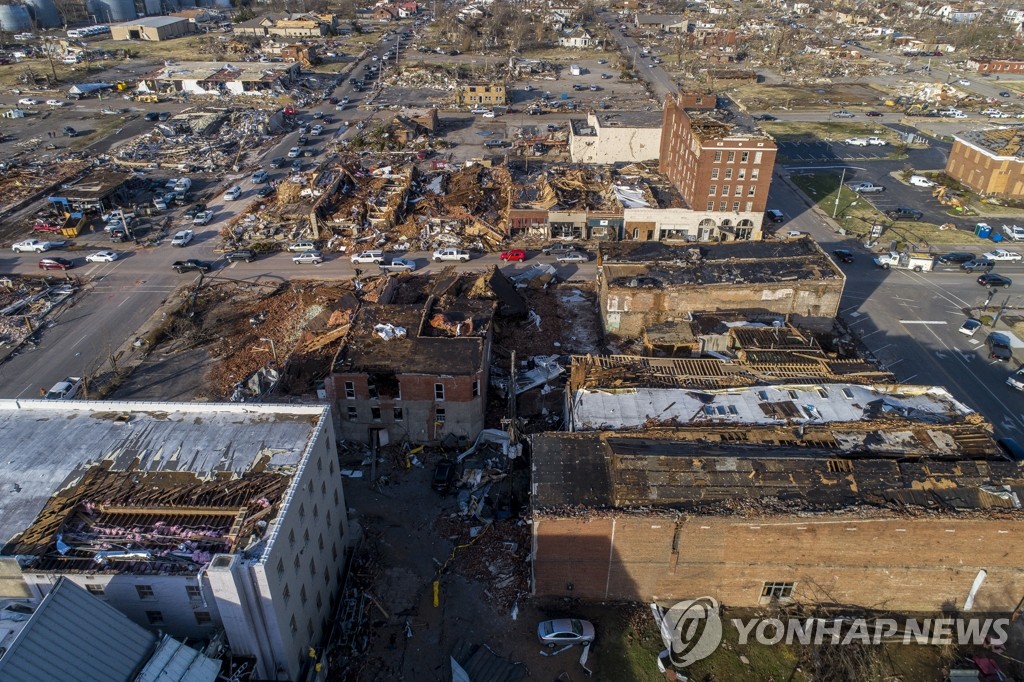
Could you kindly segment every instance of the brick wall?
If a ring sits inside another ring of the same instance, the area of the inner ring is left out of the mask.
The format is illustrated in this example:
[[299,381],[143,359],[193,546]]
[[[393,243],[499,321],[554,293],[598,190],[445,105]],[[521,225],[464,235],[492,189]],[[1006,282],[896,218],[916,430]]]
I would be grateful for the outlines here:
[[945,169],[947,174],[976,192],[1006,198],[1024,198],[1024,161],[1017,159],[1006,159],[996,158],[958,140],[954,140]]
[[948,604],[961,605],[981,567],[989,573],[976,601],[976,610],[1008,611],[1014,609],[1024,594],[1024,569],[1019,560],[1024,548],[1021,520],[925,517],[869,519],[833,515],[814,518],[791,516],[738,519],[722,517],[618,516],[605,515],[589,520],[535,516],[533,525],[535,594],[542,596],[572,596],[596,600],[668,600],[710,595],[731,606],[750,607],[759,605],[764,582],[793,582],[796,602],[830,601],[899,610],[936,610]]

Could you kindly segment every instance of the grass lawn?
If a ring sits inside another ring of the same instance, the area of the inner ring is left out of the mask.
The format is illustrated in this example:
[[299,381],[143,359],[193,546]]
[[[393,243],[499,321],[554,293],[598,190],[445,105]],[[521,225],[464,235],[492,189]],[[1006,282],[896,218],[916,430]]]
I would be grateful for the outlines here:
[[839,187],[841,175],[837,173],[793,174],[791,180],[829,216],[836,215],[836,221],[847,233],[859,239],[867,239],[872,225],[877,224],[887,225],[880,242],[884,243],[894,239],[902,243],[913,245],[916,249],[926,249],[933,246],[951,245],[971,245],[980,248],[992,248],[992,242],[975,237],[971,232],[960,230],[943,230],[933,223],[906,221],[892,222],[872,205],[869,199],[855,193],[847,186]]

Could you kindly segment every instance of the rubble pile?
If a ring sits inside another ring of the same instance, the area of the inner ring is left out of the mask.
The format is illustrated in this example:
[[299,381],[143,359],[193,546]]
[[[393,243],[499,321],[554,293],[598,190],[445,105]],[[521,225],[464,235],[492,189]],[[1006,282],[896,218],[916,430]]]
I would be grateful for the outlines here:
[[22,164],[7,162],[0,165],[0,194],[3,198],[0,212],[6,211],[18,203],[47,188],[69,181],[91,166],[92,162],[74,158],[62,160],[58,159],[41,159],[30,163]]
[[529,562],[528,557],[530,542],[528,526],[517,520],[497,522],[487,525],[466,525],[465,521],[443,517],[438,522],[439,534],[453,539],[456,549],[454,555],[454,569],[467,578],[483,583],[485,595],[493,603],[504,608],[509,608],[521,597],[529,593]]
[[68,282],[51,282],[47,280],[17,280],[4,276],[0,281],[0,349],[15,349],[27,340],[29,336],[43,324],[46,316],[59,304],[74,294],[78,287]]
[[459,82],[458,74],[443,65],[427,64],[419,62],[411,63],[406,62],[401,68],[391,72],[383,81],[389,86],[416,88],[426,88],[450,91],[454,90]]
[[150,132],[137,136],[118,147],[114,155],[115,163],[130,167],[145,167],[154,164],[185,169],[191,172],[207,171],[212,172],[235,169],[244,164],[248,154],[273,138],[275,133],[282,125],[280,115],[268,110],[253,108],[224,110],[210,108],[188,109],[157,125]]
[[589,169],[555,168],[551,172],[542,174],[538,180],[538,204],[544,208],[582,209],[599,210],[606,207],[614,207],[617,202],[610,184],[601,172]]

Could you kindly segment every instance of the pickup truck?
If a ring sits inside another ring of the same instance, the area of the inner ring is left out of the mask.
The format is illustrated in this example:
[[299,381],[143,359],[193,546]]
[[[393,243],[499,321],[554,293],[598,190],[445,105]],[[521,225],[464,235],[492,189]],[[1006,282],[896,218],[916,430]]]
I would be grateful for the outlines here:
[[867,138],[848,138],[844,141],[846,145],[866,147],[870,144],[869,143]]
[[199,271],[205,273],[212,269],[213,267],[212,263],[195,259],[189,259],[181,261],[176,261],[172,264],[172,268],[179,274],[191,271]]
[[1018,370],[1007,378],[1006,384],[1019,391],[1024,392],[1024,368]]
[[44,241],[36,239],[28,239],[12,245],[12,251],[17,253],[26,252],[43,252],[61,247],[65,245],[66,241]]
[[861,182],[851,185],[850,188],[855,192],[865,194],[879,193],[885,191],[885,186],[877,185],[871,182]]
[[927,254],[921,254],[889,252],[888,254],[882,254],[872,259],[875,265],[884,269],[908,269],[917,272],[927,272],[933,270],[934,266],[934,257]]
[[115,222],[121,223],[123,219],[130,226],[135,217],[135,212],[126,213],[120,209],[115,209],[101,215],[102,220],[106,223]]
[[470,255],[468,251],[452,248],[444,248],[433,251],[432,258],[435,262],[449,261],[468,262],[470,259]]
[[400,258],[393,258],[389,262],[379,263],[379,267],[383,272],[392,273],[411,272],[415,270],[416,266],[414,262]]

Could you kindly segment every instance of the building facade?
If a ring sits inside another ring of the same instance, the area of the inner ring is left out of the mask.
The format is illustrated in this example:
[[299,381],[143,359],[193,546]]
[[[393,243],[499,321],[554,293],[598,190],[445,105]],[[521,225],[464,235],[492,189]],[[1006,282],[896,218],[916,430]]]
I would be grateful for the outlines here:
[[127,22],[110,25],[111,40],[134,40],[159,41],[171,39],[183,36],[193,32],[192,24],[186,17],[146,17]]
[[732,123],[725,122],[713,112],[687,110],[687,99],[678,100],[669,96],[664,105],[659,168],[680,192],[688,205],[696,211],[700,210],[764,215],[778,147],[769,135],[755,129],[745,129]]
[[964,132],[954,136],[954,142],[948,156],[945,173],[977,193],[1009,199],[1024,199],[1024,126],[1001,126],[995,129]]
[[656,160],[660,152],[662,129],[662,117],[659,113],[639,112],[601,112],[589,113],[586,121],[570,119],[569,148],[571,160],[575,163],[588,163],[607,164]]
[[506,86],[502,83],[473,83],[471,84],[459,84],[457,92],[457,103],[462,106],[482,105],[487,106],[504,106],[508,104]]
[[183,638],[205,638],[222,628],[233,657],[250,657],[258,678],[298,681],[319,660],[321,643],[339,599],[341,573],[350,539],[330,409],[324,406],[96,402],[0,401],[0,416],[5,432],[30,445],[19,449],[16,464],[0,475],[6,488],[27,471],[32,472],[32,486],[22,481],[25,497],[0,501],[6,544],[0,556],[0,596],[41,599],[62,576],[87,590],[141,625]]

